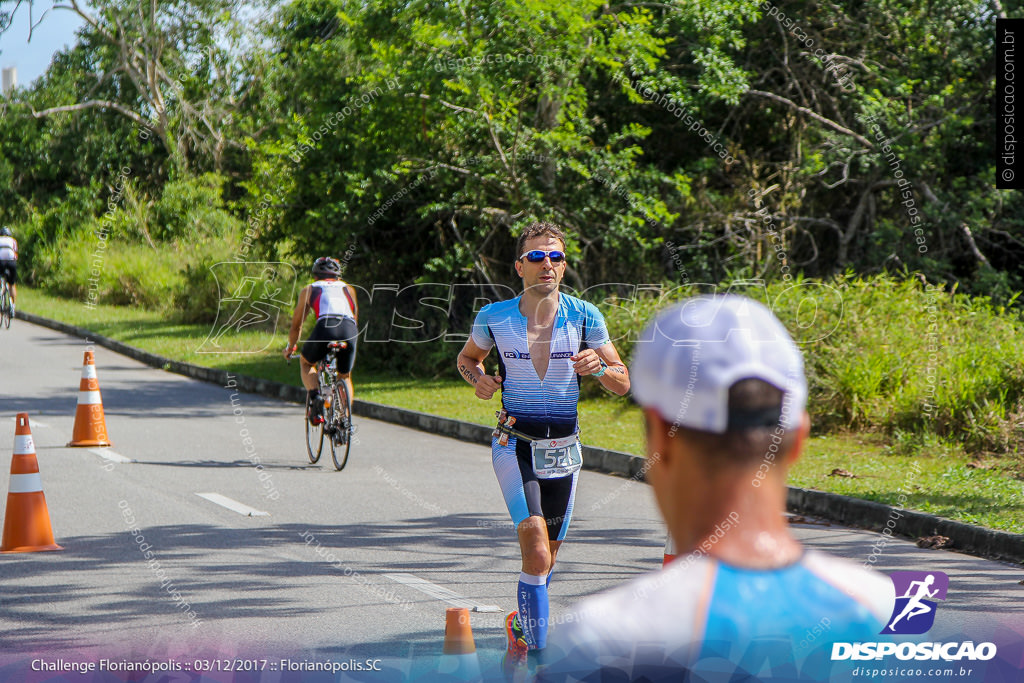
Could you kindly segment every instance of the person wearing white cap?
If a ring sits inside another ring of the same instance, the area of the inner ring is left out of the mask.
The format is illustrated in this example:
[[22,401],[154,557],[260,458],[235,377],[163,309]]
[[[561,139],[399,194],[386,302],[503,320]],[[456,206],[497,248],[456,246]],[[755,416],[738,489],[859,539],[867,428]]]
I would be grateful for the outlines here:
[[894,602],[894,590],[887,577],[844,560],[804,549],[791,535],[785,518],[786,472],[799,455],[808,435],[807,387],[801,354],[782,324],[765,306],[751,299],[729,295],[691,298],[660,313],[637,342],[631,373],[634,397],[643,409],[647,429],[648,479],[680,557],[663,569],[584,602],[554,627],[539,681],[586,680],[688,680],[750,680],[781,675],[787,680],[828,680],[832,641],[876,641]]

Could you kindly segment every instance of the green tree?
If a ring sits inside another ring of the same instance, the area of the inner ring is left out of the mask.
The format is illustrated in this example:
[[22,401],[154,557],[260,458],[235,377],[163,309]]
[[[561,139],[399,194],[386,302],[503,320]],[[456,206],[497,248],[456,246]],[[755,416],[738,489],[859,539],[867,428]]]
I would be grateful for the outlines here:
[[[208,164],[220,170],[226,149],[234,143],[233,110],[246,95],[247,81],[236,70],[247,37],[244,18],[253,6],[240,0],[177,0],[143,3],[127,0],[98,0],[87,5],[77,0],[53,3],[53,11],[75,12],[86,23],[79,33],[82,58],[75,63],[78,79],[58,97],[38,108],[30,101],[32,117],[44,118],[71,112],[113,112],[134,124],[142,141],[154,137],[164,149],[169,166],[164,172],[168,176]],[[0,22],[0,36],[9,28],[19,9],[27,5],[29,22],[37,0],[16,0]],[[60,64],[50,71],[56,79],[62,77]]]
[[[637,119],[662,105],[645,100],[630,83],[642,77],[681,103],[736,100],[742,92],[743,74],[731,64],[726,47],[744,21],[754,18],[753,2],[722,3],[719,13],[688,6],[657,14],[644,6],[609,6],[601,2],[504,1],[490,4],[405,2],[356,3],[345,0],[301,0],[286,5],[266,29],[275,38],[266,62],[280,108],[273,139],[253,140],[256,173],[249,183],[254,204],[267,186],[285,190],[263,234],[284,253],[308,257],[329,247],[340,254],[351,243],[372,260],[360,264],[367,276],[442,281],[509,282],[511,241],[523,224],[542,217],[566,225],[573,238],[570,283],[580,288],[606,279],[665,276],[664,265],[648,256],[689,201],[691,177],[654,156],[645,159],[640,145],[652,132]],[[666,61],[669,45],[685,55],[689,72],[680,78]]]
[[[998,2],[963,0],[938,4],[884,0],[818,5],[801,0],[765,3],[766,15],[748,30],[747,48],[738,59],[752,74],[750,89],[736,110],[730,113],[729,134],[741,142],[749,158],[749,187],[783,230],[791,259],[811,275],[829,275],[852,265],[859,270],[920,270],[932,278],[963,283],[987,294],[998,283],[1004,296],[1021,287],[1021,194],[994,189],[993,121],[990,106],[994,85],[994,20],[1000,9]],[[748,258],[756,258],[754,247],[764,248],[765,239],[748,198],[735,197],[729,217],[743,226],[744,244],[733,243]],[[1007,276],[993,278],[997,267]]]

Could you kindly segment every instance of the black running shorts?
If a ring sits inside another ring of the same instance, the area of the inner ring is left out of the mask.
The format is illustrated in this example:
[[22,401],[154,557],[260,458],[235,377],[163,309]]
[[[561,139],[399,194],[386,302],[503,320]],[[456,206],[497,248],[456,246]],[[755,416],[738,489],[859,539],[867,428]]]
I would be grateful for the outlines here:
[[17,261],[9,260],[0,260],[0,273],[10,284],[15,285],[17,284]]
[[338,371],[342,373],[350,373],[353,367],[356,349],[356,339],[358,335],[358,327],[355,320],[350,317],[341,317],[327,316],[319,319],[309,337],[303,345],[301,355],[308,362],[312,364],[324,359],[327,353],[327,343],[333,341],[348,341],[348,347],[338,352]]

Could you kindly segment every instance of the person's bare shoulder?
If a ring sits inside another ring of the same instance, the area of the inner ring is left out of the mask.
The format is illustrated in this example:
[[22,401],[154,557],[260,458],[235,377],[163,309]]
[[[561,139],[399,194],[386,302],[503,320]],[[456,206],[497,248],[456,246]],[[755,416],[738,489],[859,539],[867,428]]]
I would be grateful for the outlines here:
[[885,622],[889,616],[895,601],[895,591],[892,583],[886,575],[843,558],[815,551],[807,551],[804,563],[807,569],[823,580],[840,590],[864,606],[880,621]]

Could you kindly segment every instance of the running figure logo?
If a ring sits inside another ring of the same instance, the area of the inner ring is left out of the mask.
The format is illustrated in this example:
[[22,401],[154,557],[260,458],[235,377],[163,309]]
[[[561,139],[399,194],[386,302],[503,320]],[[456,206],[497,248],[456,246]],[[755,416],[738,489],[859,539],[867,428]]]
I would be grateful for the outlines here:
[[933,626],[937,600],[944,600],[947,594],[949,579],[945,573],[938,571],[905,571],[891,573],[890,577],[894,585],[896,596],[895,604],[889,622],[881,632],[883,634],[903,634],[908,635],[925,633]]
[[266,349],[273,343],[274,336],[268,335],[261,348],[226,351],[222,345],[222,339],[252,331],[267,331],[276,335],[278,316],[290,306],[295,297],[295,285],[297,277],[294,267],[286,263],[268,262],[221,262],[209,267],[218,285],[219,295],[217,317],[208,336],[196,350],[199,353],[257,353]]

